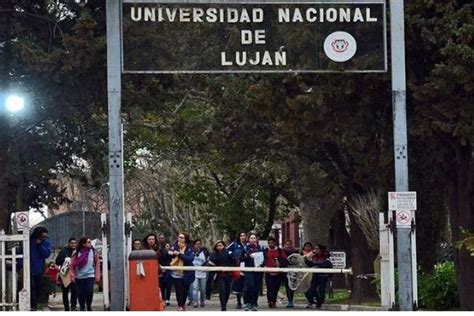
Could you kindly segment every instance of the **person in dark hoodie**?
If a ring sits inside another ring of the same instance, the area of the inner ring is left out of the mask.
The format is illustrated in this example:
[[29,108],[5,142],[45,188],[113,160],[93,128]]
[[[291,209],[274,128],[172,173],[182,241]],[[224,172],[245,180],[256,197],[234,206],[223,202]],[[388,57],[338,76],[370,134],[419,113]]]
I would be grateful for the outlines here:
[[[325,300],[325,295],[326,285],[328,281],[329,275],[326,273],[314,273],[309,290],[305,293],[308,303],[307,308],[313,308],[315,305],[317,309],[321,309],[322,305]],[[305,262],[309,267],[324,268],[332,268],[332,264],[329,260],[330,253],[326,250],[326,246],[318,244],[314,248],[311,253],[305,256]],[[317,298],[315,303],[314,298]]]
[[[172,286],[171,271],[167,270],[159,269],[159,282],[162,298],[165,302],[166,306],[170,306],[170,299]],[[171,257],[167,253],[171,250],[171,245],[169,241],[165,241],[163,246],[161,250],[161,255],[159,258],[159,264],[162,266],[169,266],[171,261]]]
[[[65,311],[75,311],[77,304],[77,293],[75,283],[71,282],[67,287],[64,287],[62,280],[61,283],[62,299]],[[66,260],[70,263],[71,258],[74,251],[77,245],[77,241],[75,237],[71,237],[68,241],[67,245],[61,250],[56,258],[55,262],[59,267],[63,266]],[[69,304],[69,292],[71,292],[71,299]]]
[[[242,256],[241,261],[245,263],[245,267],[263,267],[263,249],[259,246],[257,234],[252,232],[248,234],[248,242],[244,248],[244,251]],[[252,310],[253,311],[257,311],[258,302],[258,298],[260,291],[261,281],[263,277],[263,272],[245,272],[245,285],[247,289],[247,295],[248,303],[245,308],[246,311]]]
[[[230,250],[225,249],[225,243],[221,240],[219,240],[215,243],[214,250],[209,259],[209,262],[216,266],[230,267],[234,265],[234,261],[232,256],[229,251]],[[227,303],[229,299],[232,279],[232,276],[230,272],[220,271],[222,272],[217,272],[217,282],[219,290],[219,297],[220,301],[221,311],[227,311]]]
[[[234,241],[227,247],[233,258],[236,266],[240,266],[240,260],[243,254],[244,249],[247,239],[247,235],[245,231],[241,231],[236,237]],[[245,280],[243,273],[239,273],[237,278],[234,279],[232,283],[232,290],[235,295],[236,293],[237,304],[236,309],[242,309],[242,296],[244,288]],[[243,302],[246,304],[249,302]]]
[[[188,235],[183,233],[179,233],[177,241],[172,247],[168,254],[171,258],[170,265],[175,267],[184,266],[193,266],[194,254],[193,249]],[[172,282],[174,286],[178,305],[178,311],[185,311],[185,303],[189,292],[190,286],[194,281],[195,275],[194,271],[171,270],[171,274]]]
[[31,297],[30,295],[31,303],[31,311],[37,311],[38,298],[41,288],[44,269],[45,260],[51,255],[51,244],[48,238],[48,230],[44,227],[38,225],[33,231],[30,237],[30,277]]

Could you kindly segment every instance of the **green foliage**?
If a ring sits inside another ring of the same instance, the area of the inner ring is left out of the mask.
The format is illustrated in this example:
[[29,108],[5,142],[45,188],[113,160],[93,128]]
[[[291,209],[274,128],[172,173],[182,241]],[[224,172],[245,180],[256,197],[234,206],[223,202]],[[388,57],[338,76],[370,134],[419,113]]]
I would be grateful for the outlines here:
[[453,262],[443,262],[435,265],[433,273],[429,274],[425,273],[418,273],[418,284],[419,306],[421,309],[434,310],[451,310],[459,307],[459,296],[456,281],[456,274]]
[[470,251],[471,256],[474,256],[474,232],[470,232],[466,230],[462,229],[461,228],[461,232],[463,235],[464,239],[457,242],[456,244],[456,248],[460,250],[461,250],[464,246],[469,253]]

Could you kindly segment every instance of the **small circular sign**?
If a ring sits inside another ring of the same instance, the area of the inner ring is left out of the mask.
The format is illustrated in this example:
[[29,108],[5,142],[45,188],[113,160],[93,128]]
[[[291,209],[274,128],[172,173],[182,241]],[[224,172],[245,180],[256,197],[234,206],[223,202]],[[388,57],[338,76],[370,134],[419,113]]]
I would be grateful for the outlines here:
[[401,212],[397,212],[397,223],[401,225],[406,225],[410,224],[411,220],[411,215],[409,212],[405,211],[399,211]]
[[328,58],[336,62],[344,62],[350,60],[355,54],[357,50],[357,44],[355,38],[350,34],[346,32],[342,31],[336,31],[327,36],[324,42],[324,50]]
[[16,220],[17,228],[18,230],[22,230],[25,228],[29,227],[29,216],[27,212],[18,212],[16,215]]

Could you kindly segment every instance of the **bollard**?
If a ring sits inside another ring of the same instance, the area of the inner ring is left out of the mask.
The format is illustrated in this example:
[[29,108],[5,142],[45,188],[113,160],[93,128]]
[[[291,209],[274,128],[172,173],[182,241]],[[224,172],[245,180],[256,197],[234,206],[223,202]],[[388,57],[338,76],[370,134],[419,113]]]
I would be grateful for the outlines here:
[[130,296],[129,307],[129,311],[164,311],[164,306],[159,285],[158,266],[157,253],[152,250],[135,250],[130,253],[129,258],[129,298]]

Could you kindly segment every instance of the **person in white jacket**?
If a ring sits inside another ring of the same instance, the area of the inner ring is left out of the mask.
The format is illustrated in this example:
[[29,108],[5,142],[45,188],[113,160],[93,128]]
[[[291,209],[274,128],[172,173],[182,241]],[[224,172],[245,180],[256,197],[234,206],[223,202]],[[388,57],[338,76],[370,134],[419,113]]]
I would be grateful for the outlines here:
[[[195,271],[195,279],[192,286],[192,300],[194,308],[197,308],[198,306],[205,307],[205,300],[207,277],[207,272],[203,271]],[[208,255],[207,251],[202,246],[202,242],[200,239],[196,239],[193,244],[195,256],[194,255],[193,266],[202,266],[207,263]]]

